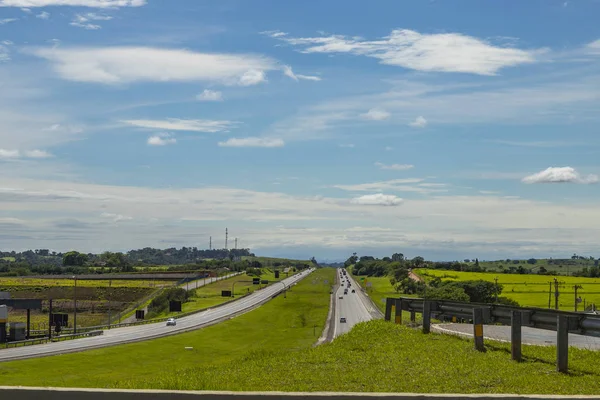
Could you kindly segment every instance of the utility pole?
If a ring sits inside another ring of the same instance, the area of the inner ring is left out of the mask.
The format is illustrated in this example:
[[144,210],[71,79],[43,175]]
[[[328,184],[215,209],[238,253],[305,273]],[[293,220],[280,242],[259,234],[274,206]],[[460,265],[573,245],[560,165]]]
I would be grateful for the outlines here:
[[226,227],[226,231],[225,246],[225,250],[227,250],[228,246],[228,230]]
[[210,236],[209,243],[209,250],[212,250],[212,236]]
[[558,310],[559,308],[559,300],[558,302],[559,296],[558,279],[554,277],[555,298],[555,309]]
[[548,306],[549,310],[551,308],[551,304],[552,290],[552,282],[549,282],[549,291]]
[[111,322],[111,298],[112,300],[111,291],[112,280],[109,280],[108,303],[108,326],[110,330]]
[[77,313],[77,295],[76,291],[77,287],[77,277],[75,276],[73,276],[74,280],[74,309],[73,328],[73,332],[74,334],[78,332],[76,332],[77,326],[77,319],[76,321]]
[[[578,292],[577,294],[578,289],[582,289],[582,286],[580,285],[575,285],[573,286],[574,290],[574,296],[575,300],[574,307],[574,311],[577,312],[578,310],[578,302],[581,301],[578,297]],[[585,307],[584,310],[585,312]]]
[[496,277],[494,278],[495,284],[495,302],[498,303],[498,294],[499,290],[498,289],[498,278]]

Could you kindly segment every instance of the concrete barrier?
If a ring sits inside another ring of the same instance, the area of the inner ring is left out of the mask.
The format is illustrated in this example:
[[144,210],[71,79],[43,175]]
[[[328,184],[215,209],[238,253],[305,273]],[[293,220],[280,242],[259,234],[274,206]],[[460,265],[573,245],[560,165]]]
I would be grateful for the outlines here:
[[75,388],[44,388],[4,387],[0,386],[0,398],[4,399],[33,400],[41,399],[48,400],[151,400],[189,400],[193,399],[212,400],[257,400],[266,398],[271,399],[300,400],[345,400],[349,398],[355,398],[379,400],[424,400],[463,399],[485,400],[514,399],[542,400],[549,399],[600,399],[600,396],[587,396],[527,395],[493,394],[426,394],[404,393],[343,393],[321,392],[218,392],[210,391],[174,391],[140,390],[81,389]]

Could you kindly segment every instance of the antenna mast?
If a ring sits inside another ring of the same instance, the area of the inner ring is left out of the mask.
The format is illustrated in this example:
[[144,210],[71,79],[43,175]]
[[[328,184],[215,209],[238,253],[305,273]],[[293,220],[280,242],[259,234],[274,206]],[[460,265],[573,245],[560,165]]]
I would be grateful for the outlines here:
[[226,231],[225,246],[226,251],[228,247],[228,230],[226,227]]

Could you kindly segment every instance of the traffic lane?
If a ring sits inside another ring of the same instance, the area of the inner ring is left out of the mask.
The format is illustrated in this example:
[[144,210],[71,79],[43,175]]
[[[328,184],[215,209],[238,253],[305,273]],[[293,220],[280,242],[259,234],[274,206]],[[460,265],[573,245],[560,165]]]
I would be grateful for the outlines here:
[[[348,294],[344,294],[344,290],[346,286],[339,288],[337,293],[336,324],[336,329],[334,333],[334,338],[349,331],[358,323],[370,320],[371,316],[363,303],[356,293],[352,293],[353,285],[348,290]],[[346,323],[340,322],[340,318],[346,318]],[[340,295],[344,299],[339,299]]]
[[[178,319],[176,326],[167,327],[164,322],[129,327],[119,328],[104,331],[104,335],[67,341],[0,350],[0,361],[6,361],[17,358],[36,357],[47,355],[58,354],[65,352],[81,351],[92,348],[102,347],[135,341],[146,340],[170,334],[179,333],[206,325],[237,314],[258,305],[272,297],[284,288],[279,285],[273,285],[224,306]],[[287,287],[293,285],[313,271],[312,269],[283,280]]]
[[377,308],[365,292],[363,288],[358,284],[356,282],[350,275],[348,278],[352,284],[352,288],[356,289],[356,293],[369,313],[369,320],[374,319],[381,319],[384,317],[380,310]]
[[[523,326],[522,329],[522,344],[554,346],[556,345],[557,332],[553,331]],[[569,342],[569,346],[591,350],[600,350],[600,338],[570,333],[568,336]],[[484,325],[484,338],[507,341],[511,341],[511,326]],[[433,325],[452,332],[464,334],[473,335],[473,325],[467,324],[448,323],[450,324],[439,324]]]

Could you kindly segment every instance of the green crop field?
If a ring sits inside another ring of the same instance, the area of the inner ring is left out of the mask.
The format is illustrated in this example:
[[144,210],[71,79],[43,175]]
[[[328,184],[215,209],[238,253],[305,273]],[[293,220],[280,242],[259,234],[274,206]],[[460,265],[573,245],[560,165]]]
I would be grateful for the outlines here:
[[[322,332],[328,312],[334,269],[325,268],[316,271],[301,281],[287,293],[287,299],[280,295],[254,311],[216,325],[196,331],[149,341],[77,353],[27,360],[0,363],[0,373],[3,385],[79,387],[145,387],[155,385],[157,380],[168,386],[191,368],[203,370],[208,373],[215,368],[248,365],[267,356],[283,353],[292,353],[311,348]],[[288,366],[281,374],[273,374],[272,370],[266,369],[261,373],[267,381],[276,376],[292,376],[296,374],[295,367]],[[223,375],[214,383],[225,382],[230,378]],[[242,383],[245,378],[235,377]],[[193,347],[191,351],[184,348],[188,346]]]
[[256,261],[260,262],[264,266],[268,267],[272,266],[276,263],[282,263],[281,268],[287,263],[293,264],[298,263],[302,263],[312,265],[312,262],[309,260],[297,260],[281,258],[269,257],[261,257],[241,256],[241,260]]
[[[501,295],[516,300],[522,306],[526,306],[547,308],[548,304],[550,284],[554,280],[553,276],[526,274],[482,273],[461,272],[427,269],[419,269],[414,271],[427,281],[437,276],[445,280],[483,280],[493,282],[496,277],[499,283],[504,287]],[[565,310],[574,310],[575,299],[573,286],[577,284],[583,287],[577,291],[579,295],[588,303],[600,304],[600,278],[589,278],[565,276],[557,276],[559,283],[559,308]],[[552,291],[551,300],[551,306],[554,307],[554,296]],[[581,303],[580,311],[584,304]]]
[[[115,279],[109,280],[89,280],[77,279],[77,287],[135,287],[148,288],[169,286],[174,284],[174,281],[162,280],[119,280]],[[0,291],[4,288],[10,291],[10,287],[18,286],[35,287],[33,286],[44,287],[70,287],[74,286],[74,279],[50,279],[19,277],[0,277]]]
[[584,268],[590,268],[595,265],[595,261],[587,259],[537,259],[535,264],[530,264],[525,260],[511,260],[479,261],[480,267],[484,268],[488,271],[502,272],[502,270],[511,267],[517,268],[522,267],[536,273],[543,267],[549,272],[564,275],[571,275],[575,272],[581,271]]

